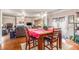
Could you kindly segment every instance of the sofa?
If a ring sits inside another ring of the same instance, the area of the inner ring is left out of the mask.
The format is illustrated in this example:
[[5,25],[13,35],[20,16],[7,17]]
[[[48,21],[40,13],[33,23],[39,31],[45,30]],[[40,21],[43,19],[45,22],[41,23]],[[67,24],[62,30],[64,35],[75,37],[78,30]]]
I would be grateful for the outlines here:
[[7,35],[9,33],[5,30],[2,30],[2,36]]
[[15,28],[16,33],[16,37],[24,37],[25,35],[24,27],[25,28],[24,26],[16,26],[16,30]]

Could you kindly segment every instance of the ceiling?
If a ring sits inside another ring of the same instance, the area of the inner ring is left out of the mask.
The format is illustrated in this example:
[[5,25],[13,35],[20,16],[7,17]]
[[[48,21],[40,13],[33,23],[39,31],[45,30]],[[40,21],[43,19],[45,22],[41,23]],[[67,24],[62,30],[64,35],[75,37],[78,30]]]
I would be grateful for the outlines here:
[[61,9],[2,9],[2,11],[3,15],[7,15],[16,16],[24,16],[22,15],[29,16],[36,16],[40,14],[42,14],[46,12],[47,14],[57,12],[63,10]]

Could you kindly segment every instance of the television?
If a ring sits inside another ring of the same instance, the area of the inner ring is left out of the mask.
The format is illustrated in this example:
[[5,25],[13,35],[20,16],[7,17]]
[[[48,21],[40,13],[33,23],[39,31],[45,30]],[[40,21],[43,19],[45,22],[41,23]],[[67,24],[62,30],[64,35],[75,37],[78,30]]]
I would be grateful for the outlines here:
[[32,24],[33,23],[30,22],[26,23],[27,25],[31,26]]

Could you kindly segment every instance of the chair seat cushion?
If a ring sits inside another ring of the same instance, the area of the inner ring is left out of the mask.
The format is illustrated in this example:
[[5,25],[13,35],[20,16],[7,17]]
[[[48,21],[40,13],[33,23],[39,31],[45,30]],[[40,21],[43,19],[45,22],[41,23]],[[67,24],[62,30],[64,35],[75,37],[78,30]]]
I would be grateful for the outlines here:
[[35,40],[36,38],[32,36],[30,36],[31,40]]
[[44,37],[45,40],[50,41],[52,38],[53,37]]
[[45,40],[50,41],[52,38],[53,40],[52,39],[53,42],[57,41],[57,38],[53,38],[49,36],[48,37],[44,37]]

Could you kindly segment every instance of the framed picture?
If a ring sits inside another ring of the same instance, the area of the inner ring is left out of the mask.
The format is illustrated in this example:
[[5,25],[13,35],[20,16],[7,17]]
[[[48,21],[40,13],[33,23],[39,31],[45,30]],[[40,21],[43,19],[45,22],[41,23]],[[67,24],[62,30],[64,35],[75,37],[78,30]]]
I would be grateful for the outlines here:
[[74,22],[74,15],[70,15],[69,17],[68,15],[68,22],[69,24],[73,24]]

